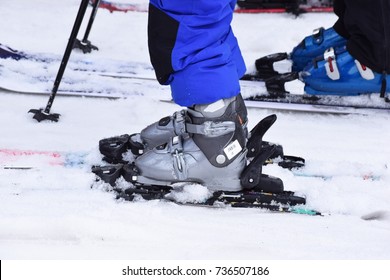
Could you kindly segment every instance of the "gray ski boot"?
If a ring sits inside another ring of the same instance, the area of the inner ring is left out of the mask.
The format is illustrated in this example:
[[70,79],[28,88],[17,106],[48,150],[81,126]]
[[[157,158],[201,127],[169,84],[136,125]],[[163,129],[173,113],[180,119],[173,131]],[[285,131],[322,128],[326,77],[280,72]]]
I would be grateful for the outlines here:
[[[186,125],[190,120],[187,110],[182,110],[174,113],[173,115],[165,117],[154,123],[148,126],[144,129],[138,134],[134,134],[130,136],[132,143],[138,143],[138,147],[143,147],[143,150],[138,154],[141,154],[158,146],[168,142],[170,138],[181,135],[186,133]],[[244,129],[246,130],[247,122],[247,114],[245,104],[241,94],[236,96],[236,103],[237,111],[241,114],[240,116],[243,122]]]
[[[197,105],[183,113],[176,113],[173,118],[163,119],[142,131],[141,138],[148,147],[158,144],[154,148],[147,151],[135,160],[135,165],[139,171],[139,175],[136,181],[143,184],[166,185],[179,182],[190,182],[199,183],[206,186],[211,190],[237,191],[242,189],[240,182],[240,175],[246,164],[247,116],[246,108],[241,95],[232,98],[220,100],[209,105]],[[169,140],[162,143],[156,143],[161,141],[169,135]],[[159,141],[153,142],[156,138]]]

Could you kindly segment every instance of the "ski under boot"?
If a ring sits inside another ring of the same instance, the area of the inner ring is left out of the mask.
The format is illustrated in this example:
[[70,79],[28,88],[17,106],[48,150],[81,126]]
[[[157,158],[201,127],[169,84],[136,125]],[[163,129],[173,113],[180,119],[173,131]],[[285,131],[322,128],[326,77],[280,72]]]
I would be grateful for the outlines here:
[[[146,152],[137,157],[134,162],[130,163],[123,159],[120,153],[127,150],[132,137],[125,135],[101,140],[101,150],[106,149],[107,154],[116,156],[122,163],[104,166],[94,166],[92,170],[101,180],[110,184],[118,199],[132,200],[141,198],[147,200],[158,199],[171,200],[170,194],[176,187],[174,183],[198,183],[203,185],[212,191],[211,196],[205,201],[192,203],[196,205],[214,206],[223,204],[233,207],[262,208],[280,212],[294,212],[298,210],[294,205],[305,204],[305,198],[284,190],[283,180],[262,173],[262,167],[273,158],[284,159],[282,146],[262,141],[263,136],[276,120],[276,115],[271,115],[263,119],[252,129],[248,141],[246,123],[246,109],[239,97],[219,101],[213,104],[193,107],[186,110],[186,116],[185,130],[181,134],[170,137],[168,142],[152,148],[149,146]],[[116,180],[120,177],[133,185],[124,189]],[[159,122],[149,126],[149,129],[155,129]],[[289,168],[298,167],[295,162],[293,167],[289,162]],[[166,123],[171,123],[172,119],[168,118]],[[176,202],[180,204],[192,204]]]
[[[271,142],[263,141],[263,136],[275,122],[277,118],[274,114],[266,117],[259,122],[250,132],[246,147],[247,151],[247,159],[249,164],[240,175],[241,185],[243,188],[249,190],[264,191],[272,193],[281,193],[284,189],[283,182],[279,179],[262,173],[262,166],[269,164],[277,164],[283,168],[290,169],[303,167],[306,161],[300,157],[284,155],[283,146]],[[129,134],[100,140],[100,150],[104,150],[109,157],[106,161],[117,164],[105,166],[95,166],[92,171],[101,179],[115,187],[116,181],[119,177],[123,176],[125,180],[137,185],[145,186],[145,179],[141,185],[139,182],[140,171],[135,164],[127,161],[123,158],[121,153],[126,153],[130,138]],[[149,185],[155,182],[148,181]],[[140,147],[132,149],[140,150]]]
[[385,97],[385,93],[390,91],[390,77],[385,74],[376,73],[366,66],[361,63],[350,55],[346,48],[337,48],[339,49],[330,48],[324,53],[323,57],[317,59],[308,65],[300,74],[300,78],[305,84],[305,91],[307,94],[320,95],[337,95],[346,96],[380,92],[382,97]]
[[[313,215],[322,215],[319,212],[297,206],[307,203],[304,197],[295,195],[292,191],[285,191],[282,180],[261,173],[261,169],[266,159],[275,152],[275,147],[269,146],[263,149],[261,153],[256,155],[248,166],[244,170],[240,176],[240,179],[243,189],[238,191],[222,190],[213,191],[208,197],[203,200],[189,201],[178,202],[170,193],[175,191],[173,186],[156,185],[141,183],[138,177],[140,172],[134,163],[125,165],[120,164],[98,168],[91,170],[103,180],[113,186],[112,191],[116,194],[116,198],[131,201],[136,200],[141,198],[145,200],[164,200],[186,205],[195,205],[216,207],[226,206],[248,208],[261,208],[279,212],[288,212]],[[133,183],[134,187],[125,188],[117,187],[113,178],[117,178],[120,173],[125,180]]]

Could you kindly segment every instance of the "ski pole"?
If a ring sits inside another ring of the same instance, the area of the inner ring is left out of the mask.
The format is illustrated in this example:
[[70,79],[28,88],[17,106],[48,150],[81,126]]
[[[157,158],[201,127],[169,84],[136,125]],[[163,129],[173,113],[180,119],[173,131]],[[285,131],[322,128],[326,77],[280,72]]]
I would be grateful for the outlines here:
[[56,77],[54,83],[48,102],[44,110],[42,109],[32,109],[28,112],[34,114],[33,118],[39,122],[43,120],[48,120],[57,122],[60,115],[55,113],[51,114],[50,113],[51,108],[58,90],[59,86],[67,65],[70,56],[73,48],[74,43],[81,25],[83,19],[88,5],[88,0],[82,0],[78,12],[74,25],[72,29],[70,37],[62,60]]
[[100,4],[101,0],[94,0],[96,1],[92,1],[93,5],[93,7],[87,26],[84,36],[81,42],[77,38],[74,45],[74,49],[75,48],[81,49],[84,53],[89,53],[93,50],[98,50],[98,46],[97,48],[96,46],[91,44],[91,43],[88,39],[93,23],[97,13],[98,8]]

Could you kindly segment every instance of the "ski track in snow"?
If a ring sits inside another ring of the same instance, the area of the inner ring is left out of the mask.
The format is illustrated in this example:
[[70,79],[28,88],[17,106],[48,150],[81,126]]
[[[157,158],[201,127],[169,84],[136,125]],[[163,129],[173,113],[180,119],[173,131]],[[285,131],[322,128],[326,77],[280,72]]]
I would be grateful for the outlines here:
[[[99,139],[121,134],[138,132],[147,125],[179,109],[176,105],[158,102],[160,98],[169,98],[169,88],[140,86],[143,93],[126,99],[114,100],[57,96],[51,112],[61,113],[60,123],[37,123],[27,111],[45,106],[48,97],[0,93],[0,117],[1,127],[0,148],[71,152],[89,152],[85,168],[63,168],[46,164],[39,156],[24,164],[32,164],[39,168],[28,170],[0,169],[0,259],[390,259],[390,145],[389,114],[369,115],[332,115],[277,112],[270,110],[249,109],[250,128],[267,115],[277,113],[278,120],[265,136],[265,140],[282,144],[285,154],[305,157],[310,172],[334,176],[328,179],[295,176],[289,171],[273,166],[264,166],[264,173],[283,178],[286,189],[307,196],[308,207],[330,214],[323,217],[271,213],[257,209],[216,209],[179,206],[173,203],[156,201],[131,203],[115,200],[113,194],[106,191],[104,184],[96,184],[88,166],[101,161],[97,147]],[[76,0],[58,1],[2,0],[0,17],[8,26],[0,30],[1,43],[29,52],[63,54],[80,2]],[[331,14],[307,14],[297,18],[287,14],[235,14],[233,27],[249,70],[256,59],[270,53],[290,50],[315,28],[331,26],[336,18]],[[112,13],[99,9],[89,40],[99,47],[99,51],[86,55],[91,59],[111,59],[149,63],[146,32],[147,13]],[[205,195],[205,189],[199,188],[189,195]],[[85,19],[78,38],[83,36],[87,20]]]

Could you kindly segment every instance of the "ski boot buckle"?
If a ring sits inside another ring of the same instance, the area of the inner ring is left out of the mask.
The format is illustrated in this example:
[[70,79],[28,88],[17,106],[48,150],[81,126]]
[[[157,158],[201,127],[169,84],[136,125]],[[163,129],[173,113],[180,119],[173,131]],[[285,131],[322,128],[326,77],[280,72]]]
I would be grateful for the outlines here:
[[313,30],[312,39],[313,37],[313,44],[315,44],[320,45],[324,40],[324,28],[322,27],[318,28],[317,28]]

